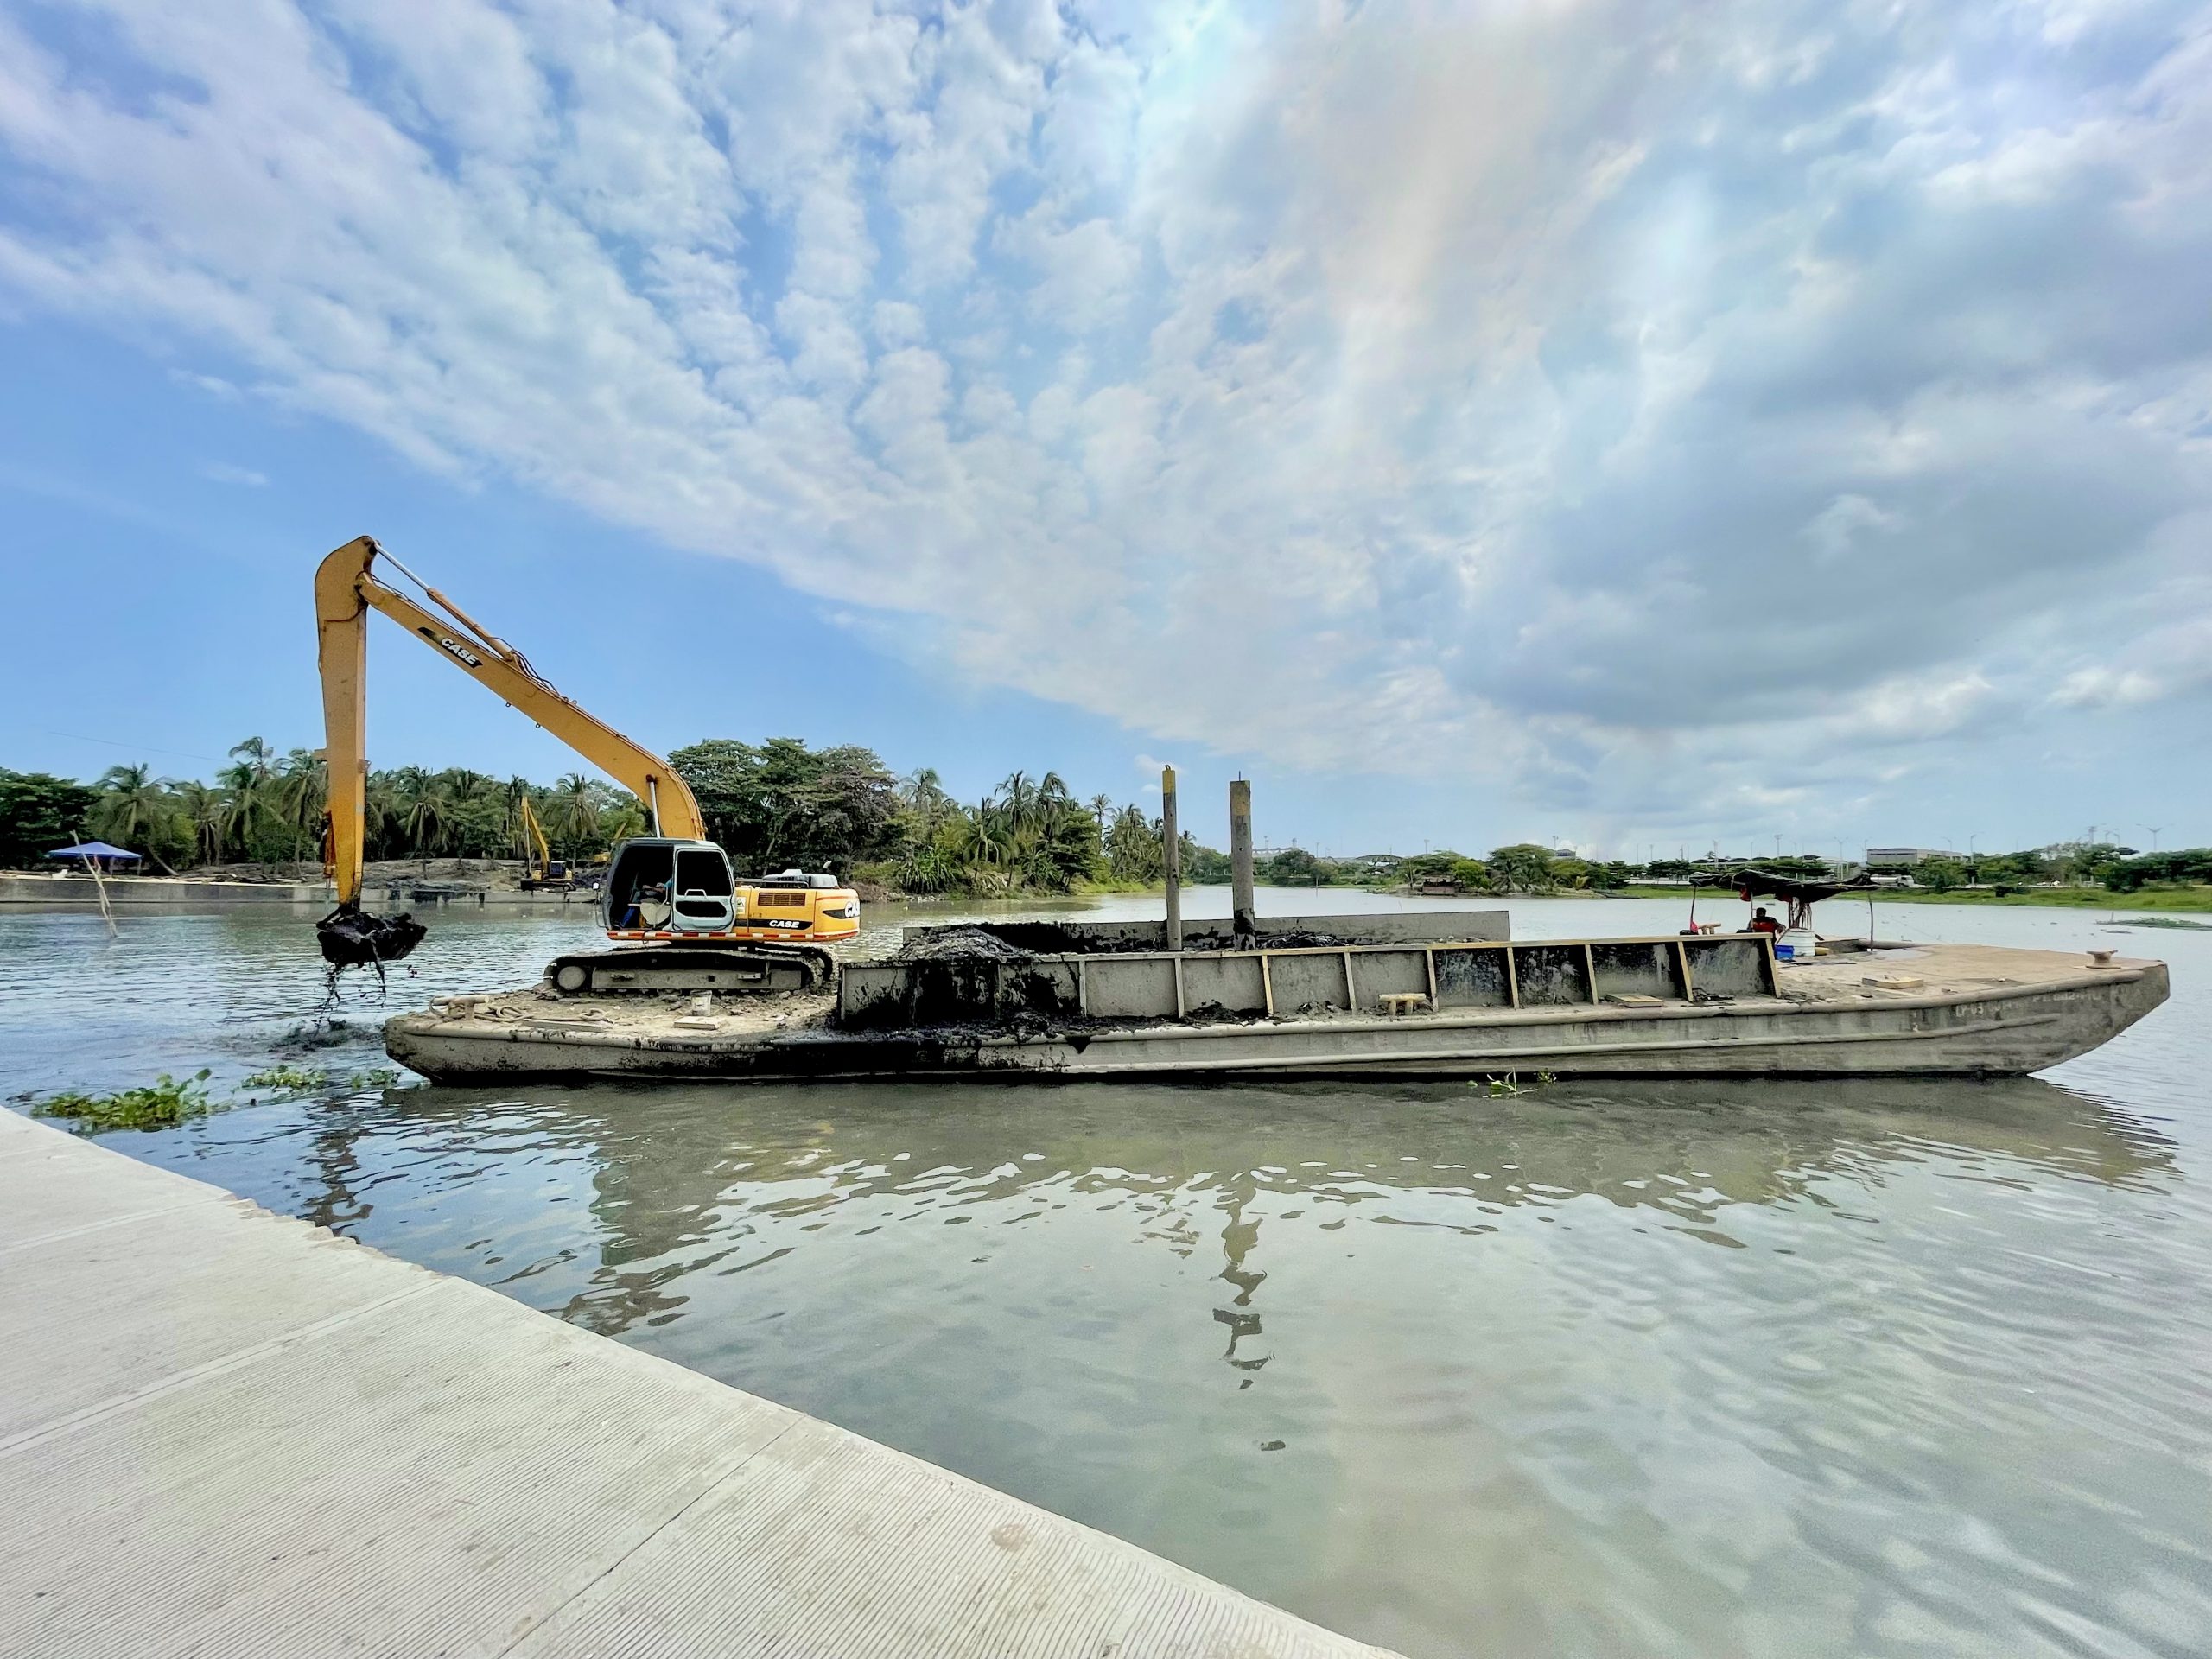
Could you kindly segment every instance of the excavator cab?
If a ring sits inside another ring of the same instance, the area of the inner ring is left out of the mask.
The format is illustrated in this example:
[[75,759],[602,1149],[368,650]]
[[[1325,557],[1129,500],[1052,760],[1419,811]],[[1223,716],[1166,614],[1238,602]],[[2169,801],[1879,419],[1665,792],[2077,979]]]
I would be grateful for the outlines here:
[[639,837],[624,842],[614,853],[601,897],[601,925],[611,934],[636,937],[728,932],[734,925],[737,910],[736,888],[727,856],[719,846],[706,841]]

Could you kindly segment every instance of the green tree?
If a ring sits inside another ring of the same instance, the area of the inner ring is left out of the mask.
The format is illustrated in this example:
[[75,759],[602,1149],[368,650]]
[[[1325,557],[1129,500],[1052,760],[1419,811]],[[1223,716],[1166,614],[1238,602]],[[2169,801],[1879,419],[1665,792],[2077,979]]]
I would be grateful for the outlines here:
[[1947,859],[1927,859],[1914,868],[1912,874],[1916,885],[1936,893],[1947,892],[1965,886],[1968,878],[1965,865],[1956,861]]
[[194,857],[199,863],[213,865],[224,861],[228,801],[222,789],[194,779],[175,785],[175,796],[177,810],[192,832]]
[[327,770],[322,756],[305,748],[294,748],[279,766],[274,788],[276,816],[292,836],[294,859],[302,861],[320,851],[328,802]]
[[1148,882],[1161,879],[1164,873],[1164,855],[1159,823],[1135,804],[1123,804],[1107,829],[1104,838],[1104,852],[1109,868],[1116,879],[1128,881]]
[[441,779],[426,778],[406,798],[401,822],[410,854],[428,864],[429,860],[443,848],[453,820],[453,804]]
[[437,778],[448,806],[444,838],[445,850],[460,857],[491,857],[504,852],[507,842],[507,806],[504,786],[489,774],[462,767],[447,768]]
[[53,868],[43,861],[44,853],[83,839],[97,798],[97,791],[73,780],[43,772],[21,772],[0,767],[0,864],[16,868]]
[[1032,823],[1021,835],[1020,868],[1023,880],[1029,886],[1048,891],[1067,891],[1078,880],[1095,876],[1103,862],[1103,854],[1099,823],[1092,812],[1077,802],[1058,774],[1048,771],[1039,784]]
[[1463,890],[1469,893],[1486,893],[1491,891],[1496,879],[1488,865],[1478,860],[1455,856],[1448,868],[1449,876],[1459,882]]
[[626,840],[645,836],[650,829],[645,804],[626,791],[618,791],[601,811],[599,824],[600,845],[582,849],[593,853],[607,850]]
[[270,860],[282,854],[283,827],[275,796],[276,773],[274,753],[264,739],[254,735],[229,748],[232,764],[222,769],[218,779],[226,792],[225,839],[249,860]]
[[91,816],[91,825],[100,837],[132,851],[143,852],[166,868],[169,868],[168,855],[182,855],[190,844],[166,780],[156,779],[147,764],[111,766],[99,780],[99,795]]
[[581,772],[573,772],[558,779],[546,803],[547,830],[560,840],[564,851],[574,853],[595,842],[600,835],[600,798],[590,779]]
[[536,842],[527,831],[522,808],[528,803],[542,830],[544,814],[538,810],[538,794],[535,786],[525,778],[516,774],[499,787],[504,849],[509,855],[526,860],[536,857]]
[[790,866],[834,871],[881,856],[897,848],[902,802],[897,781],[872,751],[858,746],[836,746],[817,752],[798,739],[772,738],[758,747],[728,739],[708,740],[672,753],[670,762],[695,792],[711,837],[721,844],[741,868],[766,873]]
[[1498,892],[1538,893],[1550,890],[1555,885],[1554,856],[1549,849],[1536,843],[1516,843],[1493,849],[1486,861],[1499,886]]
[[1183,879],[1191,885],[1221,885],[1230,881],[1233,876],[1232,861],[1227,852],[1198,843],[1187,831],[1182,836],[1183,853],[1181,862]]
[[934,836],[938,830],[959,815],[960,808],[944,787],[938,771],[926,767],[912,773],[899,787],[899,807],[925,840]]

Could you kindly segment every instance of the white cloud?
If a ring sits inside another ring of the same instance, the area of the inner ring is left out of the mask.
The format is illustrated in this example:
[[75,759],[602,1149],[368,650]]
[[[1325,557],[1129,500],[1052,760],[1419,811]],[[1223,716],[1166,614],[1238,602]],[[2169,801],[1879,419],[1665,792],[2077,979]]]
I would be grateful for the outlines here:
[[[836,0],[256,4],[252,17],[113,0],[113,29],[43,35],[0,18],[0,305],[94,320],[198,361],[185,372],[356,424],[428,467],[499,472],[683,548],[758,561],[799,588],[895,614],[909,647],[959,674],[1061,700],[1157,736],[1319,769],[1436,771],[1591,814],[1656,814],[1685,796],[1814,816],[2038,717],[2116,716],[2201,688],[2212,595],[2196,581],[2211,495],[2212,32],[2186,7],[1837,10],[1803,0],[1656,13],[1620,3],[1425,11],[1000,1],[942,10]],[[2107,599],[2156,592],[2157,615]]]
[[2157,702],[2212,686],[2212,610],[2152,627],[2130,643],[2116,661],[2087,664],[2066,673],[2051,694],[2050,702],[2063,708],[2114,709]]
[[2064,677],[2052,695],[2052,701],[2063,707],[2096,709],[2127,706],[2157,701],[2168,691],[2158,677],[2138,670],[2094,666],[2075,671]]
[[226,463],[211,461],[202,465],[199,470],[201,477],[214,482],[257,488],[267,486],[270,481],[266,475],[257,471]]

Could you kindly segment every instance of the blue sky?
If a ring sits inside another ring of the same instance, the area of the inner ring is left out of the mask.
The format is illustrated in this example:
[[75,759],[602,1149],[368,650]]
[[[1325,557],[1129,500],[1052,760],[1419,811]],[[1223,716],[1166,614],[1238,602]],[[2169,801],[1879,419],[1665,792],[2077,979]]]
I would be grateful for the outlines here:
[[[245,0],[206,7],[0,0],[0,537],[15,626],[0,664],[0,764],[91,774],[122,759],[202,776],[238,736],[318,740],[307,580],[322,551],[367,531],[512,638],[571,696],[664,750],[706,734],[863,742],[971,796],[1018,766],[1133,798],[1161,758],[1183,766],[1192,827],[1217,836],[1226,778],[1255,777],[1262,836],[1342,851],[1557,838],[1595,849],[2062,838],[2102,823],[2134,842],[2212,841],[2212,19],[2179,3],[1610,5],[728,4],[715,0]],[[373,658],[372,757],[552,776],[562,750],[389,630]]]

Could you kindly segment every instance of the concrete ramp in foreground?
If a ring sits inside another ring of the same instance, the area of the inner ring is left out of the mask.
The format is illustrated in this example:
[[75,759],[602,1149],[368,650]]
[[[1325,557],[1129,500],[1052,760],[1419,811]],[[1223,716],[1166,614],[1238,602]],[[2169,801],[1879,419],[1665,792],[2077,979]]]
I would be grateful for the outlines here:
[[409,1265],[194,1182],[0,1110],[0,1654],[72,1656],[1351,1656],[1381,1651],[1322,1630],[1116,1540],[826,1424],[534,1312],[494,1292]]

